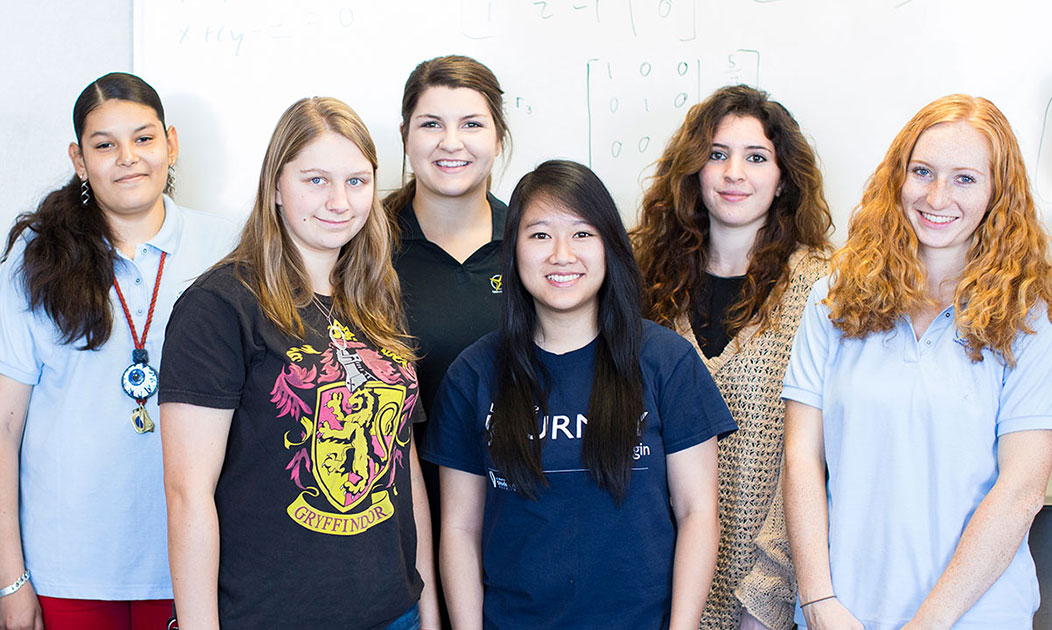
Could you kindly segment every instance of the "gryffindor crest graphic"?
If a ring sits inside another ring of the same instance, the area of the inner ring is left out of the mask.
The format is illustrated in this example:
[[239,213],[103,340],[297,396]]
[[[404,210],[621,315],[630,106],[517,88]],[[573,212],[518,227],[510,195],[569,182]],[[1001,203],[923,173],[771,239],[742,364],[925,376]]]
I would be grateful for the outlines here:
[[[391,517],[395,509],[391,499],[396,471],[406,466],[399,448],[409,443],[408,415],[416,401],[415,374],[403,359],[385,351],[376,352],[361,343],[349,329],[335,321],[329,328],[330,345],[325,351],[318,351],[308,345],[290,349],[286,354],[292,363],[276,385],[271,397],[285,416],[299,410],[300,431],[286,432],[285,446],[295,454],[288,466],[292,480],[303,490],[287,509],[288,515],[301,526],[320,533],[336,535],[352,535],[360,533]],[[295,389],[314,390],[316,394],[312,410]]]

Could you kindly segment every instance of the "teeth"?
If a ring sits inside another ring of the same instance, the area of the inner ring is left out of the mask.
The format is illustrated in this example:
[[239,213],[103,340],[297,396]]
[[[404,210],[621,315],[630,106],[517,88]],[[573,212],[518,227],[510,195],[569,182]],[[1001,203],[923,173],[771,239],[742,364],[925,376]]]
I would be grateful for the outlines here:
[[934,223],[943,224],[951,222],[957,219],[955,217],[951,217],[935,215],[927,213],[921,212],[920,213],[923,217],[929,221]]
[[568,282],[573,280],[579,278],[581,274],[550,274],[546,277],[549,279],[556,282]]
[[440,167],[456,167],[465,166],[469,163],[467,161],[459,160],[440,160],[436,162]]

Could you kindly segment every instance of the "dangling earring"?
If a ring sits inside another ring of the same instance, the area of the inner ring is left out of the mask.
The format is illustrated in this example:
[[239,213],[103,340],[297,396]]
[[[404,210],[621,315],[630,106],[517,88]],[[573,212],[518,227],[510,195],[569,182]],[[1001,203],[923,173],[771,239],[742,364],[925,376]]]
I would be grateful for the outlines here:
[[168,169],[167,175],[166,190],[167,193],[170,194],[174,191],[176,182],[176,173],[174,163],[170,163]]
[[87,206],[90,199],[91,198],[89,185],[87,179],[83,179],[81,186],[81,192],[80,197],[82,206]]

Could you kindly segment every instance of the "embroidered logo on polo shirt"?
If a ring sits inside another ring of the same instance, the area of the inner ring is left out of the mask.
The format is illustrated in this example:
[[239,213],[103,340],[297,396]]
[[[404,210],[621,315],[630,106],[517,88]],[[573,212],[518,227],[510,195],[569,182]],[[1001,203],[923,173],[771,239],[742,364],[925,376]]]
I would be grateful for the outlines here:
[[502,274],[496,274],[488,278],[492,289],[493,294],[502,294]]

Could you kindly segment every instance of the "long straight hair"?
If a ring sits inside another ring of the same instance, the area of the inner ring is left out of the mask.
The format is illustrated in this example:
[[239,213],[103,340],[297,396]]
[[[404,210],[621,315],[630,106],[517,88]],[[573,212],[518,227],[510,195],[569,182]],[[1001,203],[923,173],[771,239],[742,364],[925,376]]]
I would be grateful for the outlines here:
[[498,390],[490,426],[491,437],[490,452],[497,467],[526,497],[537,498],[538,485],[547,485],[541,462],[542,442],[535,408],[547,415],[548,376],[534,356],[534,337],[538,324],[534,298],[524,287],[517,268],[516,252],[520,222],[527,207],[540,200],[554,202],[595,227],[605,249],[606,273],[598,294],[598,335],[593,382],[582,449],[583,461],[598,486],[610,492],[620,504],[629,486],[633,448],[638,444],[644,407],[642,379],[639,364],[642,331],[640,297],[640,276],[624,226],[612,197],[597,176],[583,164],[551,159],[520,179],[510,199],[502,259],[505,299],[503,303],[497,364]]
[[[348,105],[334,98],[313,97],[301,99],[288,108],[279,119],[265,154],[254,205],[237,246],[220,264],[232,261],[243,283],[252,290],[266,316],[284,332],[302,339],[306,331],[297,310],[308,305],[313,297],[312,285],[300,255],[282,219],[276,196],[277,184],[283,168],[312,142],[327,132],[335,133],[353,142],[370,162],[375,183],[377,156],[375,145],[364,123]],[[374,186],[372,206],[361,230],[341,249],[330,278],[335,311],[347,318],[376,345],[391,350],[407,360],[415,358],[405,324],[400,298],[400,286],[391,262],[391,234]]]
[[[49,193],[35,210],[19,215],[8,235],[4,258],[8,256],[20,236],[28,229],[33,234],[27,241],[19,271],[30,308],[43,310],[59,330],[61,343],[68,344],[82,340],[81,350],[93,350],[102,346],[110,337],[113,321],[109,296],[114,277],[113,267],[115,258],[112,230],[94,195],[90,194],[86,203],[81,200],[81,182],[75,174],[64,186]],[[108,100],[119,100],[144,105],[154,110],[165,133],[164,111],[159,97],[152,87],[135,75],[117,72],[98,77],[81,92],[75,103],[72,116],[76,140],[80,146],[87,116]]]

